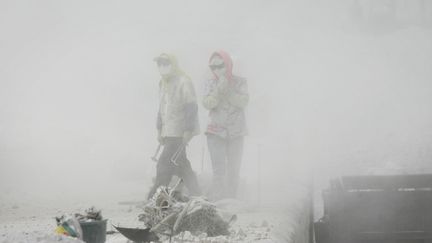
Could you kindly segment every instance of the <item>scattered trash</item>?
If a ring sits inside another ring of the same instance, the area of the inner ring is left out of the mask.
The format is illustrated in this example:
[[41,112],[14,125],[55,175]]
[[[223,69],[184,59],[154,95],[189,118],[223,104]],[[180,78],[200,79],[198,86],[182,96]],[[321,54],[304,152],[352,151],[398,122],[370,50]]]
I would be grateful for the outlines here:
[[102,220],[102,217],[101,210],[97,210],[95,207],[91,207],[91,208],[85,210],[86,215],[79,214],[75,214],[75,217],[81,222],[87,222],[97,220]]
[[58,234],[72,237],[77,238],[82,240],[82,230],[80,224],[77,219],[77,218],[71,215],[63,215],[60,217],[56,217],[57,227],[54,231]]
[[230,234],[229,229],[230,225],[236,220],[236,216],[232,215],[230,220],[224,220],[217,208],[214,204],[202,197],[195,197],[187,198],[179,192],[175,190],[181,182],[181,180],[172,188],[163,186],[159,187],[151,199],[142,207],[144,212],[139,215],[139,220],[143,222],[147,228],[148,232],[153,232],[161,239],[170,238],[182,232],[188,231],[195,236],[205,235],[211,237]]
[[70,215],[66,214],[56,218],[57,223],[57,227],[55,231],[57,234],[64,235],[80,239],[88,243],[101,243],[105,242],[106,238],[106,228],[107,220],[102,217],[101,211],[96,209],[95,207],[92,207],[86,210],[85,209],[85,214],[75,213],[74,215]]

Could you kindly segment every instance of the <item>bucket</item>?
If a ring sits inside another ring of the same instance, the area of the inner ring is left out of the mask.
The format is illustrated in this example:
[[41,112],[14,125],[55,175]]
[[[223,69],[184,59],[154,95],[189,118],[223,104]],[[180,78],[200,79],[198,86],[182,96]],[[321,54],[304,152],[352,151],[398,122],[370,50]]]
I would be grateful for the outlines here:
[[98,220],[86,222],[80,222],[80,225],[82,229],[83,235],[83,241],[87,243],[104,243],[106,240],[106,235],[107,219],[103,220]]

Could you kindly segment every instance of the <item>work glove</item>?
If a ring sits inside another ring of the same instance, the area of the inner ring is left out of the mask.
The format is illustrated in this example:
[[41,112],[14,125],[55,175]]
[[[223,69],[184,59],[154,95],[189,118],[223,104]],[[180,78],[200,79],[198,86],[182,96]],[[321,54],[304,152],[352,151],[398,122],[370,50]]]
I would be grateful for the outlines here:
[[183,134],[183,144],[186,145],[188,144],[191,139],[192,139],[193,135],[191,131],[185,131]]
[[208,109],[210,110],[216,107],[218,104],[217,96],[213,95],[209,95],[205,97],[204,96],[203,102],[203,106]]
[[228,79],[224,76],[220,76],[222,77],[219,77],[219,80],[217,86],[218,92],[223,95],[227,94],[229,91],[230,87]]
[[161,130],[158,130],[158,134],[157,139],[160,144],[163,145],[165,141],[164,142],[164,137],[162,137],[161,132]]

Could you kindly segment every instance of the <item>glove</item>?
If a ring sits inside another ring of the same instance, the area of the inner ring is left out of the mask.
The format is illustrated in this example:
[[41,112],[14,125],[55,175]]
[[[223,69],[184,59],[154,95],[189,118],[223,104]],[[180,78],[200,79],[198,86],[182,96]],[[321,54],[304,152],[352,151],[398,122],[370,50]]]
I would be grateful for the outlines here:
[[208,96],[203,99],[203,106],[208,109],[210,110],[214,108],[218,105],[218,101],[216,97],[217,96],[211,95]]
[[229,88],[229,83],[227,79],[226,80],[225,76],[221,76],[219,79],[219,81],[217,85],[218,92],[222,94],[224,94],[228,93],[230,86]]
[[185,145],[189,143],[189,142],[192,138],[193,136],[191,131],[185,131],[183,135],[183,144],[185,144]]
[[161,132],[161,130],[158,130],[158,135],[157,139],[160,144],[163,145],[164,143],[164,137],[162,137]]

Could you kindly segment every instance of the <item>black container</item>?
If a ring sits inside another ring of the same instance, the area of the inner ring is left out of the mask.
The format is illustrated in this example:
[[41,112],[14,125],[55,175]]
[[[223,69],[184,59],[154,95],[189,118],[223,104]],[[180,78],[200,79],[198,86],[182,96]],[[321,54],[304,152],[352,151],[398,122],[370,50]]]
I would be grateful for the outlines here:
[[87,243],[104,243],[106,240],[106,235],[107,219],[103,220],[99,220],[86,222],[80,222],[80,225],[82,229],[83,235],[83,241]]

